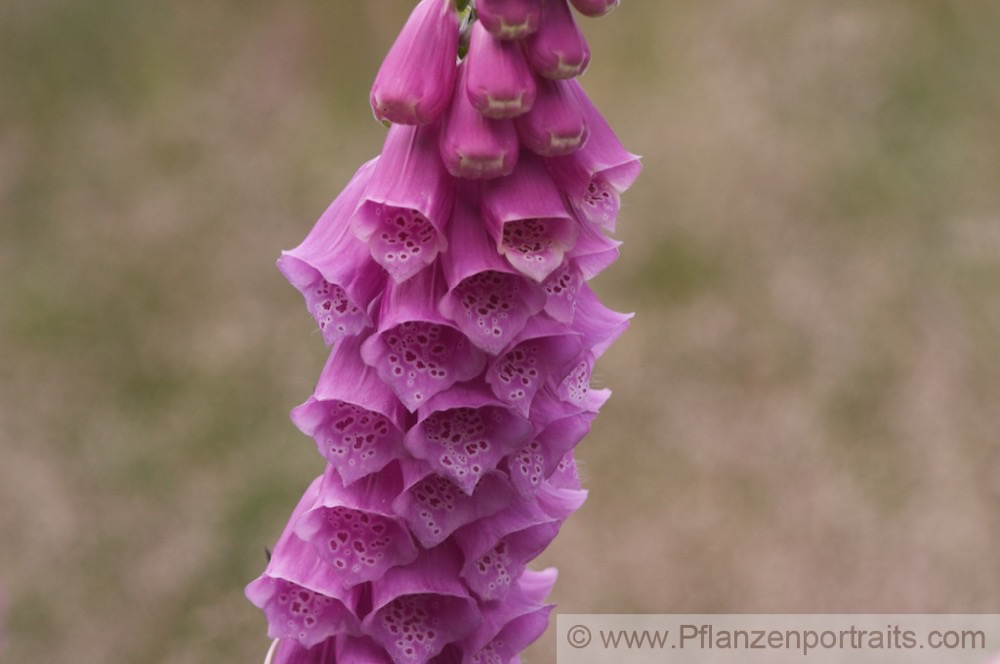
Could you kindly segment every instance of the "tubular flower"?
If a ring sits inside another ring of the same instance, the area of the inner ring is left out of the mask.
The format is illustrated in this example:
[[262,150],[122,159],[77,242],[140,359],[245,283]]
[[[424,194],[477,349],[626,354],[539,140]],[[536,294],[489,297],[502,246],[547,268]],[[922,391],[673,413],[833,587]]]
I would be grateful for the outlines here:
[[[289,664],[508,664],[545,631],[553,605],[547,602],[557,572],[529,567],[585,498],[573,454],[610,392],[590,388],[595,363],[628,326],[630,316],[607,309],[586,283],[617,258],[619,243],[611,238],[622,194],[640,174],[639,158],[625,149],[574,78],[591,57],[565,0],[476,0],[473,11],[452,0],[420,0],[379,72],[371,96],[377,118],[392,121],[380,156],[363,165],[297,248],[282,253],[277,267],[304,299],[331,351],[311,396],[290,414],[294,424],[313,440],[326,465],[296,506],[263,573],[246,587],[246,596],[264,612],[273,641],[266,662]],[[570,0],[579,12],[597,17],[617,6],[618,0]],[[460,31],[467,30],[468,51],[459,59]]]

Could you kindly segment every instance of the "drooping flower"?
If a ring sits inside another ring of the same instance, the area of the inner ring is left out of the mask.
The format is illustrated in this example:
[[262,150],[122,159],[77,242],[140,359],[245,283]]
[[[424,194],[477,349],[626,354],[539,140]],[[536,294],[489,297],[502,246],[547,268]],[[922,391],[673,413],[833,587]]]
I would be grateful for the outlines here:
[[[611,392],[590,388],[596,361],[628,326],[630,316],[607,309],[586,283],[614,261],[620,244],[608,236],[619,210],[619,198],[639,174],[639,159],[625,149],[576,81],[591,56],[565,0],[478,0],[460,21],[456,0],[421,0],[378,74],[371,96],[377,118],[392,121],[381,156],[363,165],[297,248],[283,253],[277,266],[300,292],[332,350],[310,398],[292,411],[292,421],[313,440],[326,465],[292,513],[263,574],[247,586],[246,594],[266,615],[273,643],[267,662],[289,664],[509,664],[545,630],[553,606],[546,599],[555,581],[555,570],[531,571],[530,565],[585,499],[573,454]],[[571,0],[585,15],[601,15],[617,5],[617,0]],[[467,55],[459,61],[459,26],[469,22]]]
[[421,0],[411,14],[376,75],[369,99],[376,119],[401,124],[425,124],[433,121],[445,110],[451,97],[455,76],[455,61],[459,35],[459,18],[454,9],[454,0]]
[[477,21],[470,29],[469,48],[465,63],[467,71],[466,92],[473,107],[486,117],[495,118],[515,117],[529,111],[535,101],[536,89],[534,77],[519,42],[499,39],[484,28],[481,20]]
[[538,30],[525,39],[525,51],[530,64],[539,75],[550,79],[565,79],[577,77],[585,71],[590,61],[590,49],[571,12],[566,0],[540,0],[541,10]]

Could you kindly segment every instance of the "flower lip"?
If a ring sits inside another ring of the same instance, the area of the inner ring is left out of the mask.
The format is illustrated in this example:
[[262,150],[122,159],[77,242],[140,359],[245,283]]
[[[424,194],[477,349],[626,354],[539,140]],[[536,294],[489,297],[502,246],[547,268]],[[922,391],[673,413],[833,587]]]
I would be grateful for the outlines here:
[[473,379],[481,373],[486,361],[483,352],[477,348],[451,323],[438,312],[437,306],[444,292],[444,286],[436,268],[421,273],[403,284],[393,284],[383,298],[380,308],[378,330],[362,343],[361,352],[364,362],[375,368],[380,378],[388,385],[411,413],[438,393],[459,382]]
[[519,40],[538,30],[541,13],[540,0],[477,0],[476,5],[479,20],[488,31],[500,39],[507,40]]

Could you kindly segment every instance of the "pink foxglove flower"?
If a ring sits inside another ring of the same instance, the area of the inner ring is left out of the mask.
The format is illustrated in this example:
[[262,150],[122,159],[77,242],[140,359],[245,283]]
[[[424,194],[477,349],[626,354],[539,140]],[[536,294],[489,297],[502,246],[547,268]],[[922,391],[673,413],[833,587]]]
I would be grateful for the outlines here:
[[520,43],[516,41],[504,41],[491,34],[477,21],[470,29],[468,53],[464,63],[467,70],[466,92],[472,105],[484,116],[494,118],[515,117],[529,111],[534,102],[536,87],[533,73],[529,66]]
[[425,124],[434,120],[445,110],[451,97],[455,76],[455,63],[459,32],[459,18],[454,9],[454,0],[421,0],[413,11],[378,72],[371,91],[370,102],[376,119],[401,124]]
[[[590,388],[595,363],[627,327],[630,316],[606,308],[586,283],[617,258],[619,243],[604,234],[613,230],[622,194],[640,173],[639,159],[623,147],[576,80],[591,57],[565,0],[477,0],[472,13],[452,0],[421,0],[379,72],[371,96],[377,118],[392,122],[381,155],[362,166],[298,247],[283,253],[277,267],[301,293],[331,352],[311,396],[291,413],[292,420],[314,443],[327,468],[307,489],[284,529],[263,574],[246,587],[247,597],[264,612],[273,642],[266,661],[287,664],[499,664],[517,662],[521,652],[545,631],[553,605],[546,600],[556,579],[555,570],[532,571],[530,565],[586,497],[572,455],[611,392]],[[581,13],[599,16],[617,5],[617,0],[572,0]],[[468,30],[468,52],[459,59],[459,25]]]
[[572,14],[566,0],[540,0],[542,10],[540,17],[538,30],[525,39],[527,58],[537,73],[549,79],[564,79],[576,77],[584,72],[590,62],[590,52],[589,47]]

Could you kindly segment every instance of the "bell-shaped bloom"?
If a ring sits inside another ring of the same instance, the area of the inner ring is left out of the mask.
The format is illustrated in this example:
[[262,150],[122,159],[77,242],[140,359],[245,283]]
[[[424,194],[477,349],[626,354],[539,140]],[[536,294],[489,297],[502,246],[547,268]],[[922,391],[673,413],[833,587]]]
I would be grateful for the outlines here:
[[559,193],[540,160],[528,154],[523,154],[513,175],[485,183],[481,203],[487,227],[495,242],[498,250],[516,270],[539,283],[543,281],[562,264],[565,252],[574,246],[577,236],[577,223],[568,212]]
[[404,281],[432,263],[439,253],[448,247],[443,231],[450,214],[454,196],[454,181],[442,164],[438,147],[438,126],[434,125],[415,127],[394,124],[388,131],[382,155],[375,167],[366,190],[352,222],[352,228],[361,240],[368,243],[371,254],[377,262],[385,268],[396,282]]
[[539,431],[524,447],[507,460],[508,474],[512,485],[522,497],[528,498],[537,494],[544,481],[549,479],[556,470],[560,462],[582,439],[588,432],[602,402],[595,400],[587,404],[589,409],[582,410],[574,406],[570,407],[555,398],[551,391],[545,389],[533,405],[532,417]]
[[477,0],[476,5],[478,19],[488,31],[500,39],[507,40],[521,39],[534,32],[538,29],[541,12],[540,0]]
[[404,521],[393,512],[391,505],[402,489],[402,477],[398,467],[394,466],[386,471],[369,477],[348,487],[344,486],[338,473],[329,467],[324,475],[316,501],[311,507],[303,512],[294,525],[295,535],[313,545],[318,555],[338,573],[342,585],[347,588],[363,583],[380,579],[387,570],[399,565],[406,565],[416,559],[418,552]]
[[590,49],[572,14],[566,0],[540,0],[542,10],[538,30],[525,39],[525,49],[528,61],[538,74],[549,79],[564,79],[577,77],[585,71],[590,61]]
[[464,527],[454,533],[454,539],[462,551],[464,562],[461,574],[467,585],[483,601],[504,600],[517,579],[521,576],[526,564],[537,556],[558,534],[561,522],[541,508],[538,500],[517,500],[511,506],[495,515]]
[[459,33],[459,19],[452,0],[421,0],[414,9],[379,70],[371,90],[370,104],[377,119],[397,124],[426,124],[438,118],[449,103],[454,85]]
[[543,635],[548,624],[549,616],[555,605],[544,603],[551,591],[557,576],[555,567],[540,571],[525,571],[519,578],[505,601],[485,604],[483,610],[483,623],[477,631],[463,642],[462,648],[466,654],[461,664],[494,664],[498,662],[518,662],[518,654]]
[[533,152],[544,157],[550,157],[570,154],[582,148],[589,139],[590,129],[586,119],[572,92],[569,82],[561,80],[536,79],[537,90],[535,102],[530,111],[515,118],[515,125],[522,142]]
[[319,451],[335,468],[347,485],[380,470],[403,453],[402,432],[406,427],[406,411],[389,386],[380,380],[373,369],[362,362],[360,354],[361,337],[349,337],[334,347],[311,398],[291,412],[292,421],[306,434],[314,438]]
[[599,17],[608,14],[620,4],[620,0],[570,0],[573,6],[583,15],[591,17]]
[[314,504],[319,494],[322,478],[317,478],[305,493],[276,545],[272,556],[263,574],[246,587],[245,592],[249,600],[264,611],[269,623],[268,635],[272,638],[294,640],[306,648],[310,648],[337,634],[357,633],[359,628],[356,612],[360,596],[360,588],[345,590],[338,572],[318,556],[314,547],[296,536],[293,531],[294,525],[302,514]]
[[527,418],[535,395],[547,381],[555,375],[565,376],[568,364],[581,355],[583,339],[581,335],[554,320],[539,315],[531,319],[506,352],[492,360],[488,366],[485,378],[495,396],[506,405]]
[[468,495],[451,480],[432,471],[426,462],[403,464],[406,489],[393,503],[394,510],[407,521],[415,538],[426,548],[435,547],[446,539],[457,529],[476,520],[495,514],[510,504],[514,497],[514,491],[504,474],[497,472],[487,473],[480,481],[472,495]]
[[302,293],[310,312],[316,320],[328,345],[346,336],[357,334],[372,324],[367,312],[369,304],[381,290],[385,281],[385,272],[372,258],[366,245],[350,232],[349,221],[371,179],[378,158],[368,162],[359,169],[343,191],[327,209],[301,244],[294,249],[282,253],[277,265],[288,281]]
[[424,664],[441,652],[445,646],[468,637],[483,621],[476,601],[468,593],[458,577],[461,562],[458,554],[450,547],[438,547],[432,550],[422,552],[419,558],[408,566],[392,568],[372,590],[372,609],[362,622],[363,631],[386,650],[397,664]]
[[439,474],[450,479],[468,495],[472,495],[478,483],[486,473],[494,470],[501,459],[521,447],[532,435],[532,426],[527,420],[506,407],[483,386],[473,386],[469,384],[454,387],[430,399],[418,412],[418,421],[406,435],[404,443],[413,456],[424,460]]
[[442,266],[448,290],[439,303],[439,311],[457,325],[474,345],[492,355],[496,355],[514,339],[529,319],[540,311],[545,303],[545,295],[539,286],[516,270],[498,254],[482,224],[480,210],[466,196],[458,196],[449,230],[449,243],[453,250],[442,256]]
[[567,196],[576,212],[584,219],[607,229],[613,231],[620,204],[620,194],[628,189],[641,172],[640,159],[625,148],[577,81],[570,81],[566,83],[590,131],[586,144],[579,150],[565,156],[558,156],[547,159],[547,165],[554,179]]
[[411,413],[437,394],[458,382],[470,380],[479,375],[485,366],[486,356],[438,312],[437,305],[444,293],[443,280],[436,270],[428,270],[401,284],[392,284],[381,301],[378,329],[360,346],[364,363],[375,368],[380,379],[388,385]]
[[440,154],[446,169],[455,177],[474,179],[487,179],[511,174],[518,159],[519,141],[517,132],[511,119],[493,119],[486,117],[473,107],[466,93],[467,67],[462,65],[451,106],[445,118],[440,138]]
[[512,118],[527,112],[533,105],[536,94],[535,78],[525,58],[523,50],[519,42],[499,39],[486,30],[480,20],[471,26],[469,48],[465,61],[467,71],[466,93],[473,107],[485,116],[491,118]]

